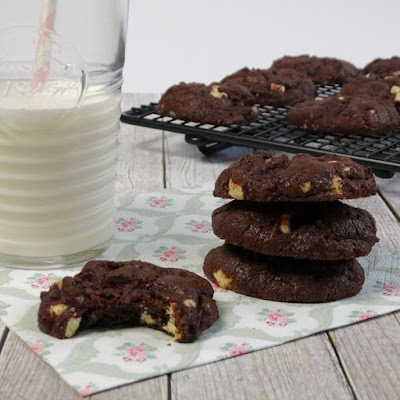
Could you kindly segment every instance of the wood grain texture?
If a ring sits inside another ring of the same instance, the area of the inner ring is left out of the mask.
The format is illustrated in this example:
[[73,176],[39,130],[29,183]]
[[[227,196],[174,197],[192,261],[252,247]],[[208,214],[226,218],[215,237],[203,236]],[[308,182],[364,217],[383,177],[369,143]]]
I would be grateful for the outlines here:
[[224,150],[217,154],[209,155],[202,154],[196,146],[187,144],[184,140],[184,135],[170,132],[165,132],[165,163],[166,185],[167,188],[189,187],[200,186],[206,183],[213,182],[220,173],[235,160],[253,150],[235,146]]
[[252,353],[172,374],[171,385],[172,400],[234,399],[321,399],[349,399],[353,398],[351,390],[348,386],[332,347],[325,334],[319,334],[307,338],[264,350]]
[[[121,128],[119,138],[119,155],[117,165],[117,180],[116,187],[117,197],[122,207],[130,200],[132,194],[142,192],[156,190],[164,187],[163,145],[163,136],[162,132],[147,128],[126,124],[121,124]],[[124,95],[122,103],[122,110],[127,110],[133,106],[137,106],[148,103],[157,99],[157,95],[146,94],[137,96],[129,95]]]
[[[357,397],[361,399],[367,399],[398,398],[400,390],[400,312],[363,322],[338,329],[329,332],[346,374]],[[393,214],[380,196],[378,195],[369,198],[350,201],[350,204],[367,209],[374,217],[377,223],[378,235],[380,239],[380,245],[393,252],[400,253],[400,223]]]
[[378,187],[381,195],[390,206],[391,210],[395,213],[397,218],[400,220],[400,173],[396,173],[394,177],[390,179],[385,179],[377,178]]
[[128,385],[104,392],[91,396],[90,399],[95,400],[148,400],[168,400],[168,375],[163,376]]
[[76,391],[72,389],[69,385],[59,378],[58,374],[49,366],[33,353],[25,343],[10,331],[1,353],[0,362],[0,399],[27,400],[77,400],[81,398]]

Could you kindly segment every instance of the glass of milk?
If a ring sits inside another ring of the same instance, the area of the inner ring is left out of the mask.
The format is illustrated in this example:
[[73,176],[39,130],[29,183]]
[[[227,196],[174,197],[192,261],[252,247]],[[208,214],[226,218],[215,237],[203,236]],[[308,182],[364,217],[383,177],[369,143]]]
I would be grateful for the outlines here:
[[81,263],[97,256],[111,245],[115,229],[115,188],[117,145],[119,126],[121,90],[128,8],[128,0],[2,0],[2,12],[0,16],[0,265],[18,268],[55,268]]

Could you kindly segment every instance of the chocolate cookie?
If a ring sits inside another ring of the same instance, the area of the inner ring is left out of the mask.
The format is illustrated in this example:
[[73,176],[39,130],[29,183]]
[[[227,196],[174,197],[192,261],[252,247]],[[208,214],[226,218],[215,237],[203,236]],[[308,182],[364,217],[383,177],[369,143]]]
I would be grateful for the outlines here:
[[396,105],[400,105],[400,76],[396,75],[386,76],[385,78],[381,78],[373,73],[369,73],[368,75],[361,76],[354,79],[343,85],[341,92],[342,95],[347,95],[351,96],[358,95],[366,95],[378,97],[392,101]]
[[273,70],[249,69],[246,67],[224,78],[221,82],[226,82],[235,83],[246,87],[254,96],[257,104],[264,105],[268,105],[278,107],[292,105],[315,97],[317,93],[316,87],[312,80],[302,73],[294,70]]
[[225,198],[233,198],[239,200],[249,200],[263,202],[279,202],[330,201],[341,199],[351,199],[370,196],[376,194],[377,189],[375,180],[371,169],[358,164],[347,157],[331,154],[320,157],[315,157],[305,154],[297,154],[290,161],[285,153],[277,157],[272,157],[267,151],[257,151],[252,154],[248,154],[236,161],[219,175],[215,183],[214,196]]
[[386,59],[378,58],[374,60],[365,66],[363,70],[363,74],[373,73],[381,77],[384,77],[392,74],[396,74],[396,75],[400,74],[400,57],[396,56],[391,57],[393,58]]
[[364,282],[364,270],[355,259],[339,261],[314,261],[280,257],[272,257],[253,252],[232,245],[224,245],[210,251],[205,258],[203,269],[206,276],[213,282],[223,288],[249,296],[267,300],[285,302],[315,303],[333,301],[352,296],[360,291]]
[[61,339],[73,336],[77,331],[95,326],[104,326],[109,327],[117,325],[144,326],[160,330],[174,337],[176,342],[191,342],[197,339],[202,331],[210,327],[218,317],[218,311],[213,296],[213,289],[205,279],[193,273],[179,269],[158,267],[141,261],[118,262],[106,261],[91,261],[85,265],[81,272],[73,277],[66,277],[52,285],[48,292],[41,292],[41,302],[38,315],[39,328],[45,333]]
[[358,70],[352,63],[334,58],[309,56],[310,55],[301,55],[299,56],[285,56],[274,61],[271,68],[287,69],[287,68],[302,72],[308,75],[312,79],[315,84],[324,85],[341,84],[350,79],[358,75]]
[[395,106],[391,101],[377,97],[364,95],[354,96],[348,96],[340,94],[323,99],[322,98],[297,104],[290,109],[287,115],[287,121],[291,124],[301,127],[308,130],[330,133],[335,133],[359,135],[363,136],[384,135],[398,128],[400,124],[399,116]]
[[166,116],[187,121],[229,126],[230,125],[243,124],[257,119],[259,114],[254,97],[245,87],[230,83],[213,84],[208,86],[198,83],[181,83],[168,89],[161,98],[155,111],[162,116]]
[[235,200],[215,210],[212,215],[212,226],[215,234],[227,243],[267,255],[315,260],[340,260],[349,259],[369,254],[373,245],[377,242],[375,221],[369,212],[339,202],[299,203],[266,203]]

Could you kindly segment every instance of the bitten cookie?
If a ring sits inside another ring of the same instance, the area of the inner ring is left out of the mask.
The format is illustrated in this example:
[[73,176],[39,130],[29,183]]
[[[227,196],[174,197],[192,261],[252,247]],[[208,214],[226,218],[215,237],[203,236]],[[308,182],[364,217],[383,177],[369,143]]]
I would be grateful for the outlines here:
[[316,84],[322,85],[341,84],[350,79],[358,75],[358,70],[354,65],[346,61],[333,58],[323,57],[318,57],[306,55],[302,55],[298,56],[285,56],[274,61],[271,68],[287,69],[287,68],[302,72],[308,75],[313,81]]
[[108,327],[124,324],[132,326],[145,326],[162,331],[174,337],[175,342],[191,342],[197,339],[202,331],[209,328],[219,316],[211,285],[203,278],[193,273],[179,269],[158,267],[149,263],[138,261],[121,262],[103,261],[91,261],[84,266],[81,272],[73,277],[66,277],[52,285],[48,292],[41,292],[41,302],[38,314],[39,327],[43,332],[60,339],[72,337],[77,331],[96,326],[104,326]]
[[377,97],[364,95],[360,96],[347,96],[340,94],[324,98],[318,98],[314,100],[296,104],[289,111],[287,115],[287,121],[292,124],[308,130],[330,133],[335,133],[359,135],[363,136],[384,135],[391,132],[400,126],[400,121],[398,113],[395,106],[391,101]]
[[392,75],[381,78],[371,72],[367,75],[358,77],[344,84],[341,90],[341,94],[350,96],[359,95],[366,95],[378,97],[392,101],[396,105],[400,105],[400,75]]
[[375,59],[364,67],[363,72],[364,74],[373,73],[381,77],[384,77],[393,74],[397,75],[400,74],[400,57],[396,56],[392,56],[394,57],[386,59],[379,58]]
[[235,200],[215,210],[212,215],[212,226],[215,234],[227,243],[267,255],[315,260],[341,260],[364,256],[370,253],[372,246],[377,242],[375,221],[369,212],[338,202],[300,203],[266,203]]
[[314,261],[280,257],[272,257],[253,252],[231,245],[224,245],[210,251],[205,258],[203,269],[207,278],[221,287],[249,296],[272,301],[310,303],[333,301],[356,295],[361,289],[364,282],[364,270],[355,259],[339,261]]
[[246,67],[224,78],[222,82],[228,82],[238,84],[246,87],[254,96],[257,104],[264,105],[268,105],[278,107],[292,105],[315,97],[317,93],[316,86],[307,75],[297,71],[288,69],[284,70],[273,70],[249,69]]
[[213,194],[217,197],[264,202],[287,202],[332,201],[340,199],[351,199],[370,196],[376,194],[377,189],[372,170],[353,161],[348,157],[331,154],[320,157],[315,157],[305,154],[297,154],[290,160],[285,153],[275,158],[265,151],[257,151],[252,154],[248,154],[236,161],[218,176]]
[[246,123],[257,119],[259,115],[255,102],[254,96],[244,87],[239,85],[227,83],[215,84],[207,86],[199,83],[180,83],[180,84],[170,87],[161,98],[155,111],[162,116],[168,116],[180,120],[227,126]]

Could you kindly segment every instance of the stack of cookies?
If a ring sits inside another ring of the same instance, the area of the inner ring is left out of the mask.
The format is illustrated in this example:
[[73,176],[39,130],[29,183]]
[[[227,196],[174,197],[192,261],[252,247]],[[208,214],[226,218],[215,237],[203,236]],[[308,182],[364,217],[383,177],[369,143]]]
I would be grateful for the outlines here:
[[332,301],[355,295],[360,291],[364,282],[364,270],[355,258],[368,255],[377,241],[375,220],[368,211],[348,205],[338,200],[352,199],[374,195],[377,188],[371,169],[361,166],[347,157],[335,155],[316,157],[300,153],[290,160],[285,154],[274,158],[266,151],[257,151],[238,160],[221,173],[215,184],[214,196],[234,200],[215,210],[212,216],[213,233],[226,241],[223,245],[210,251],[204,261],[204,273],[213,282],[223,288],[253,297],[276,301],[313,303]]

